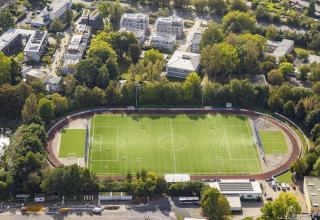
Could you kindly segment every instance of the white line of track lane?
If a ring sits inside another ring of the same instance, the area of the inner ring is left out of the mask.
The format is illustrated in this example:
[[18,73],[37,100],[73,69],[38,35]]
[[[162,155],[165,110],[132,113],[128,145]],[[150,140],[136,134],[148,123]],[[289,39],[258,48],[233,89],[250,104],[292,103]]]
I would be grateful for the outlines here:
[[175,153],[175,149],[173,137],[173,134],[172,121],[170,116],[170,122],[171,132],[171,136],[173,151],[172,149],[173,153],[173,158],[174,164],[175,172],[176,174],[176,164]]

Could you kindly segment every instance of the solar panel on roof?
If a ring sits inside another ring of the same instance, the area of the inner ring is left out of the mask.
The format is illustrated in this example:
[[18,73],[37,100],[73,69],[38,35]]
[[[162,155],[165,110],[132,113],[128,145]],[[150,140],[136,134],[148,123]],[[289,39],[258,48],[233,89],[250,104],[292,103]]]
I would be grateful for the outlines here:
[[250,182],[236,183],[228,183],[220,182],[219,185],[221,191],[253,191],[253,187],[251,183]]

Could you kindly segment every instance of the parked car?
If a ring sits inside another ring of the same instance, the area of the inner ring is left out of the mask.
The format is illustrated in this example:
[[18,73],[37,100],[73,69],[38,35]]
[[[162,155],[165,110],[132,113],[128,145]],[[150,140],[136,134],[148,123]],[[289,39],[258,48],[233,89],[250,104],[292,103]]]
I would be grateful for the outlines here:
[[101,213],[103,209],[100,207],[94,207],[92,210],[93,213],[96,214],[101,214]]
[[273,201],[273,198],[271,197],[266,197],[266,200],[269,201]]

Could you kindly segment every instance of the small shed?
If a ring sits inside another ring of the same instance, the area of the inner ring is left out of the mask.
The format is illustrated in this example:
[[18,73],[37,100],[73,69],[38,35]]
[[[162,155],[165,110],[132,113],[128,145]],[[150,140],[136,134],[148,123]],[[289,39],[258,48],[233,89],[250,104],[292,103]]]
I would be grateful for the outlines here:
[[227,201],[228,200],[230,207],[230,211],[234,212],[241,211],[242,211],[242,207],[241,203],[240,198],[239,196],[226,196]]

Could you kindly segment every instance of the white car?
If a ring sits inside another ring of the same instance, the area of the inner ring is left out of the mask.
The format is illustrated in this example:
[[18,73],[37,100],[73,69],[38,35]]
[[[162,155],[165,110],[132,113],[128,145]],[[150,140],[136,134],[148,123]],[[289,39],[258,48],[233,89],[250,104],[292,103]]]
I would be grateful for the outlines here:
[[92,210],[92,212],[96,214],[100,214],[101,213],[103,209],[100,207],[94,207]]

